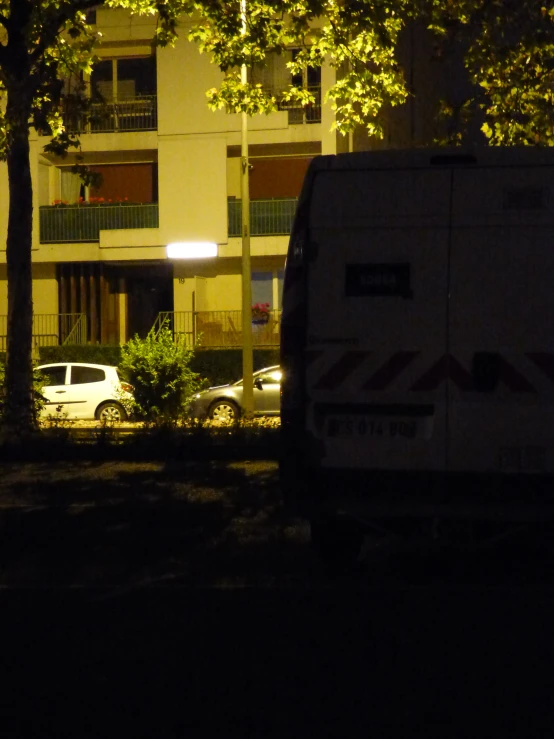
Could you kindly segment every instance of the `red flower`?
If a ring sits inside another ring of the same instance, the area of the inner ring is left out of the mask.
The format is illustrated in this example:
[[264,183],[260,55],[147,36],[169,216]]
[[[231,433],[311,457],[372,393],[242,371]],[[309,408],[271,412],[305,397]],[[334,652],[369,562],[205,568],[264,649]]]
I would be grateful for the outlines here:
[[269,313],[270,303],[257,303],[252,306],[252,319],[255,320],[266,322],[269,320]]

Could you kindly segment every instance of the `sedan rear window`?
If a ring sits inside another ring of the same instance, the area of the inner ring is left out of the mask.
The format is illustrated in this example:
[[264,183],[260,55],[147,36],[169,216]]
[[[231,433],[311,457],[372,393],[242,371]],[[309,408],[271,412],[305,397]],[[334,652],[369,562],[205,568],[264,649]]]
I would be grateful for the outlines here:
[[105,381],[105,374],[104,370],[98,368],[74,366],[71,369],[71,385]]

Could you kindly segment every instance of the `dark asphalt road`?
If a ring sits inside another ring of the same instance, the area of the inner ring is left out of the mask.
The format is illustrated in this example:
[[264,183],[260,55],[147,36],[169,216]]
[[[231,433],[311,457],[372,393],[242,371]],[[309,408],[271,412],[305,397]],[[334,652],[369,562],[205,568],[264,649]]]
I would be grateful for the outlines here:
[[79,737],[304,737],[550,737],[554,728],[553,673],[554,592],[551,559],[531,540],[522,539],[502,548],[475,553],[407,547],[374,553],[359,569],[345,573],[327,570],[310,551],[304,522],[284,518],[276,497],[276,471],[273,462],[202,467],[145,463],[137,466],[67,465],[4,467],[1,478],[0,555],[3,588],[0,592],[1,654],[0,660],[2,736]]
[[186,588],[145,593],[98,601],[91,594],[11,593],[0,598],[4,623],[2,713],[5,736],[130,736],[134,737],[241,736],[263,737],[354,736],[399,737],[551,736],[554,716],[552,697],[552,591],[428,588],[358,591],[337,589],[202,590]]

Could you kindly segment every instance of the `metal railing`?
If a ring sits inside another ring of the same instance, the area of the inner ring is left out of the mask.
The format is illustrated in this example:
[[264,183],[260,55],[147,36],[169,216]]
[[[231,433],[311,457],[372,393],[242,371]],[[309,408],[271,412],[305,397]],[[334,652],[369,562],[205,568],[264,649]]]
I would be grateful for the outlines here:
[[[196,346],[217,348],[242,346],[242,310],[233,311],[199,311],[163,312],[159,313],[153,328],[157,334],[163,324],[167,324],[174,336],[175,341],[180,342],[191,348]],[[265,323],[252,323],[253,346],[278,346],[280,342],[280,310],[271,310],[269,314],[269,320]]]
[[298,102],[294,102],[279,100],[277,104],[279,110],[288,111],[288,124],[293,125],[317,123],[321,122],[321,86],[307,86],[306,90],[314,96],[314,102],[306,106],[301,106]]
[[[40,243],[86,242],[99,241],[101,230],[124,229],[159,228],[159,208],[157,203],[147,204],[122,204],[84,204],[40,206]],[[285,198],[281,199],[261,200],[251,200],[251,235],[289,235],[291,230],[297,202],[297,198]],[[228,199],[229,236],[241,236],[242,230],[241,199]]]
[[[63,344],[87,344],[87,318],[85,313],[73,313],[55,314],[34,314],[32,331],[33,335],[33,349],[37,350],[39,346],[57,346]],[[0,315],[0,351],[6,351],[7,343],[7,316]]]
[[64,113],[64,122],[68,131],[72,133],[88,133],[125,132],[157,130],[157,95],[142,95],[129,98],[124,98],[113,101],[97,102],[89,102],[87,110],[83,110],[82,104],[66,101]]
[[[281,198],[283,199],[252,200],[250,204],[251,235],[290,235],[297,203],[297,198]],[[228,236],[240,236],[242,232],[242,204],[240,199],[228,199]]]
[[61,344],[65,345],[72,344],[82,345],[87,343],[88,330],[86,314],[83,313],[79,314],[59,314]]
[[85,204],[41,206],[39,210],[40,224],[40,243],[89,242],[100,241],[100,230],[125,229],[157,228],[159,224],[158,203],[138,204],[111,204]]

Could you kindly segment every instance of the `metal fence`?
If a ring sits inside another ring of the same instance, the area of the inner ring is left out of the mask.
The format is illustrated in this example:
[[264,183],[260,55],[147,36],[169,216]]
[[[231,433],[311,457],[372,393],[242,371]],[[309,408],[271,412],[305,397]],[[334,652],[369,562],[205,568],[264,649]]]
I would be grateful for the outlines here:
[[[154,331],[159,331],[162,325],[167,324],[172,332],[176,341],[184,343],[191,348],[195,346],[216,348],[233,347],[242,347],[242,310],[233,311],[201,311],[163,312],[158,315],[154,327]],[[280,326],[281,310],[271,310],[269,314],[269,320],[265,323],[252,323],[253,346],[278,346],[280,342]]]
[[157,228],[159,224],[159,212],[157,203],[145,204],[113,204],[56,205],[40,207],[40,243],[85,242],[99,241],[101,230],[120,229]]
[[[254,200],[250,201],[250,231],[252,236],[261,235],[290,235],[297,203],[297,198],[284,198],[282,199]],[[229,199],[228,204],[228,229],[230,237],[242,235],[242,201],[238,199]]]
[[[63,344],[87,344],[87,316],[81,313],[73,314],[56,314],[33,314],[33,350],[36,351],[41,346],[57,346]],[[7,347],[7,316],[0,315],[0,351],[5,352]]]
[[87,110],[83,110],[82,104],[72,104],[67,100],[64,112],[64,122],[68,130],[73,133],[89,133],[122,132],[157,130],[157,95],[143,95],[130,98],[119,99],[115,101],[90,103]]

